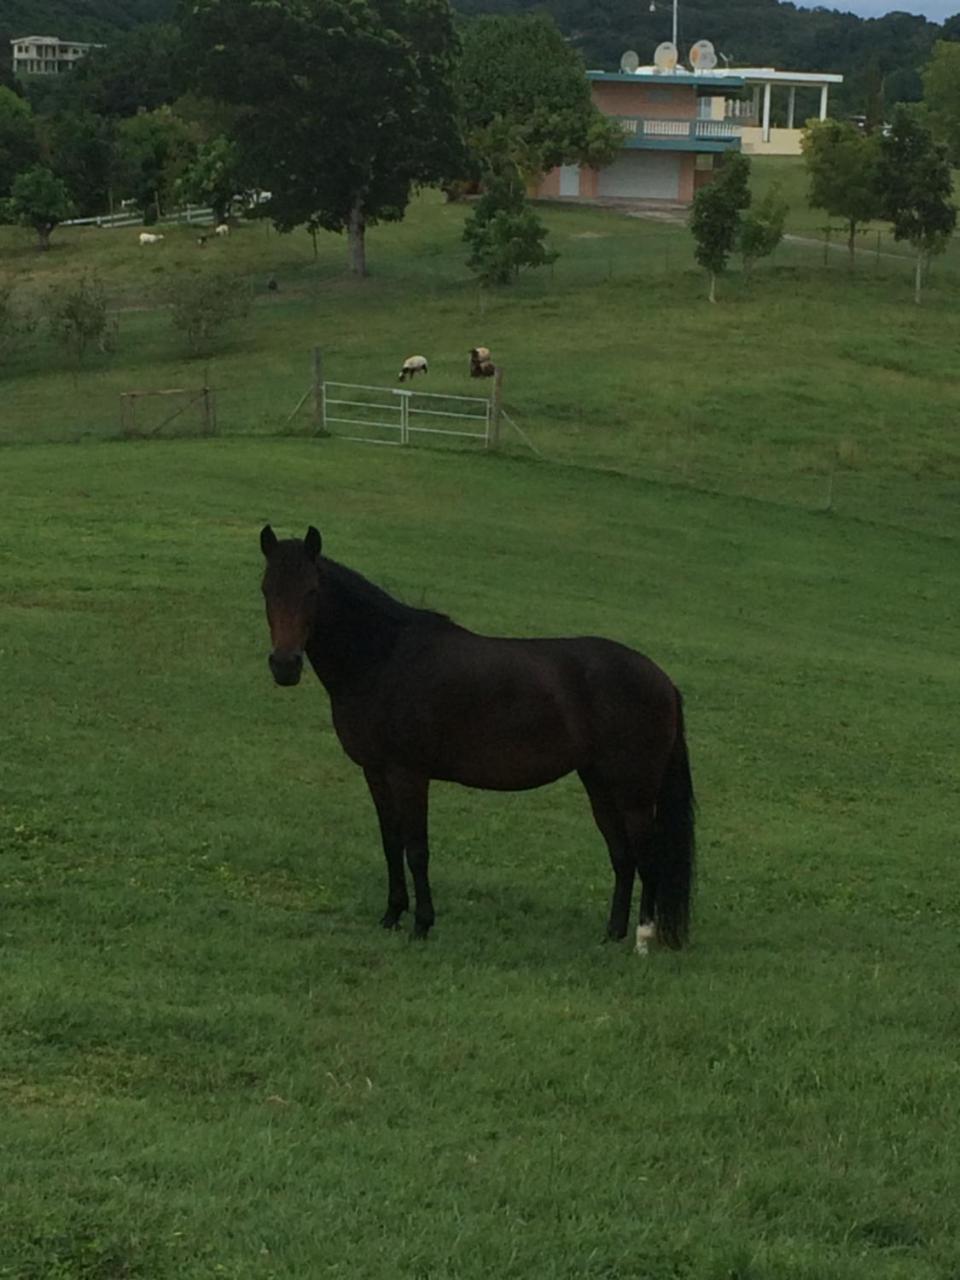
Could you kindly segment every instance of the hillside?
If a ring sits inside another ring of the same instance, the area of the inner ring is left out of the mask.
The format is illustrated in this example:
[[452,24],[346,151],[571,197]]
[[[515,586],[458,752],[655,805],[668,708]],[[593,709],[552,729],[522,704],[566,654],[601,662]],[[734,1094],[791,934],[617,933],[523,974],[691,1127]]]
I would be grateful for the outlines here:
[[0,32],[5,39],[28,34],[46,34],[81,40],[107,39],[113,33],[146,23],[166,20],[173,12],[172,0],[0,0]]

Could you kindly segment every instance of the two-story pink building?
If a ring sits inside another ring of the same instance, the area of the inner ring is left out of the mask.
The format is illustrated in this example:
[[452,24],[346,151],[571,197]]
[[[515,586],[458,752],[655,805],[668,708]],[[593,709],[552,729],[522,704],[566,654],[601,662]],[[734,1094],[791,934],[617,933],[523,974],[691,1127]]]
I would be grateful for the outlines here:
[[713,101],[743,87],[745,81],[733,72],[661,72],[651,68],[642,68],[635,72],[588,71],[594,104],[606,115],[619,120],[624,136],[622,153],[609,165],[599,170],[580,165],[565,165],[547,173],[532,193],[540,198],[635,200],[689,205],[698,187],[711,180],[717,155],[741,149],[739,125],[714,115]]

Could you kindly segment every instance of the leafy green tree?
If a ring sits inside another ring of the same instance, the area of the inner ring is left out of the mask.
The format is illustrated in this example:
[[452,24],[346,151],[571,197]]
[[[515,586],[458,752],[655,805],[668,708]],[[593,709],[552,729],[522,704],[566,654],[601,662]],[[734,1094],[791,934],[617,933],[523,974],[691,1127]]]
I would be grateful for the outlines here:
[[46,303],[47,322],[51,337],[67,349],[74,357],[78,366],[82,364],[87,351],[94,342],[102,352],[107,349],[108,318],[107,299],[102,285],[96,276],[84,275],[71,286],[60,288],[50,294]]
[[177,279],[167,298],[173,327],[185,342],[191,354],[198,356],[207,354],[228,337],[230,329],[249,314],[251,299],[249,287],[242,279],[228,275],[197,272]]
[[737,244],[743,263],[745,273],[749,275],[756,259],[771,255],[782,241],[788,206],[780,195],[779,188],[775,185],[769,189],[763,199],[743,212],[740,217]]
[[233,195],[237,192],[240,186],[239,157],[236,144],[227,138],[221,136],[199,146],[193,158],[175,185],[175,194],[181,202],[211,206],[217,223],[222,222],[227,215]]
[[923,73],[924,97],[930,113],[930,122],[936,137],[947,144],[951,161],[955,165],[960,165],[960,42],[939,41],[934,47],[933,57]]
[[108,208],[114,165],[114,127],[111,121],[87,112],[68,112],[40,120],[39,129],[44,160],[55,174],[68,185],[79,213],[83,216],[100,214]]
[[145,212],[145,220],[160,217],[173,194],[175,183],[187,170],[195,155],[195,147],[189,127],[166,106],[152,112],[144,112],[120,122],[117,129],[116,170],[117,186]]
[[471,247],[468,265],[483,285],[506,284],[517,278],[521,269],[539,267],[553,262],[558,255],[545,246],[547,231],[527,201],[520,173],[512,164],[507,163],[501,173],[488,179],[486,190],[464,225],[463,238]]
[[273,195],[262,210],[282,232],[303,224],[347,233],[352,271],[366,276],[366,228],[378,222],[401,220],[414,188],[455,176],[463,164],[451,81],[457,42],[448,0],[299,0],[291,5],[268,0],[183,0],[181,11],[195,91],[231,103],[239,110],[232,138],[237,145],[244,185],[269,190]]
[[38,161],[39,153],[32,112],[29,104],[8,88],[0,86],[0,198],[10,193],[16,175]]
[[581,56],[567,41],[548,14],[485,15],[470,22],[463,32],[463,50],[457,73],[457,89],[464,132],[481,172],[508,156],[517,166],[529,180],[560,164],[572,161],[599,166],[611,162],[623,144],[621,128],[593,106]]
[[17,176],[13,183],[11,196],[6,203],[13,221],[25,226],[30,226],[37,232],[40,248],[45,251],[49,249],[50,236],[55,227],[71,214],[73,208],[70,193],[65,183],[46,167],[35,165]]
[[725,162],[714,181],[697,192],[692,207],[689,224],[696,242],[695,255],[697,261],[709,274],[709,301],[716,302],[716,276],[725,272],[729,256],[736,246],[742,211],[750,206],[749,176],[750,161],[740,153],[731,153],[725,158]]
[[67,75],[56,77],[55,94],[50,110],[87,112],[106,117],[129,118],[141,111],[151,112],[173,102],[181,91],[181,63],[180,36],[176,26],[150,23],[112,36],[103,48],[91,50]]
[[956,226],[957,210],[952,201],[952,179],[945,144],[937,143],[918,109],[902,106],[894,112],[890,133],[880,139],[880,156],[878,178],[882,216],[892,222],[896,241],[908,240],[917,252],[914,301],[920,303],[923,273],[932,255],[943,252]]
[[812,207],[823,209],[828,215],[844,219],[848,234],[848,261],[851,271],[855,264],[856,235],[858,227],[879,215],[879,196],[877,182],[879,155],[877,135],[863,135],[852,124],[831,119],[810,123],[804,132],[801,143],[810,182],[808,200]]

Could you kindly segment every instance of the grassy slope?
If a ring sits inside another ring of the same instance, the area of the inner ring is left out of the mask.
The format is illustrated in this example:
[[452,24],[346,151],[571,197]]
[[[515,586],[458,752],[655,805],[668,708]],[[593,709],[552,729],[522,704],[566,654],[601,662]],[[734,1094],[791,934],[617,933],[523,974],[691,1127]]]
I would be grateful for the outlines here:
[[[75,377],[65,356],[41,343],[7,362],[1,439],[72,438],[117,433],[119,392],[140,387],[198,386],[203,374],[198,361],[183,361],[181,342],[152,300],[184,271],[227,267],[249,277],[260,298],[251,319],[211,360],[211,380],[219,387],[221,426],[229,431],[305,430],[286,421],[309,380],[309,349],[318,343],[324,352],[328,377],[389,384],[403,356],[416,349],[431,357],[431,390],[476,391],[465,375],[466,349],[480,341],[491,346],[507,370],[507,407],[549,457],[817,507],[826,500],[829,474],[838,469],[833,498],[844,510],[937,528],[955,507],[959,456],[950,423],[960,410],[952,317],[957,279],[951,260],[937,263],[926,306],[910,305],[911,261],[866,258],[852,283],[839,254],[824,269],[818,249],[790,244],[748,284],[735,272],[722,286],[723,306],[708,308],[686,230],[596,210],[544,210],[561,257],[555,268],[483,301],[465,273],[459,235],[464,212],[427,195],[403,224],[371,232],[372,280],[360,286],[342,276],[344,245],[338,237],[323,237],[315,264],[307,236],[279,237],[260,226],[243,228],[228,241],[199,251],[189,230],[171,230],[164,245],[140,250],[135,231],[59,231],[60,249],[40,262],[25,233],[5,232],[6,260],[22,300],[59,287],[86,266],[97,270],[120,308],[120,345],[114,356],[91,356],[90,369]],[[756,165],[757,189],[784,170],[797,207],[801,184],[797,165]],[[281,281],[276,297],[264,289],[271,270]]]
[[[57,1277],[620,1277],[767,1280],[943,1280],[955,1265],[955,966],[960,907],[955,875],[957,718],[955,542],[620,477],[515,462],[283,441],[228,441],[5,449],[1,535],[4,690],[2,852],[3,1277]],[[257,595],[256,526],[269,517],[285,532],[319,521],[331,551],[410,599],[437,604],[477,628],[529,634],[587,629],[631,641],[662,660],[685,690],[701,809],[702,881],[695,944],[688,954],[638,961],[623,948],[598,946],[610,888],[604,853],[575,783],[511,798],[436,787],[433,812],[437,938],[419,948],[374,927],[385,891],[372,811],[357,772],[338,752],[318,687],[272,688]]]

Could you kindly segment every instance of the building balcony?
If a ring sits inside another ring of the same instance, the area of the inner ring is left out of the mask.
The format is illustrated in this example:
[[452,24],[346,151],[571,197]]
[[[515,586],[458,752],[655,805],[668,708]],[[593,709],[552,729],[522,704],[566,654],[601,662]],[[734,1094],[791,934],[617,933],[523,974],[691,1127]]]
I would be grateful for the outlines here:
[[728,150],[740,150],[740,125],[724,120],[694,118],[682,119],[647,118],[624,116],[616,118],[624,133],[624,146],[628,148],[699,152],[720,152]]

